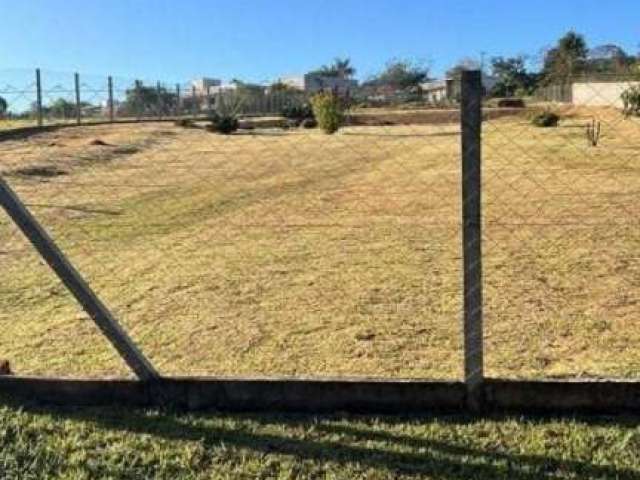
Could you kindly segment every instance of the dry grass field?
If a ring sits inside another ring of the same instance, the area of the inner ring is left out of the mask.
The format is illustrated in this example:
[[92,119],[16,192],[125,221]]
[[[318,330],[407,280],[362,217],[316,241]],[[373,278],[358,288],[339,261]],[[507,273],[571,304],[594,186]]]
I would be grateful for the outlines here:
[[[461,374],[461,269],[459,128],[454,124],[346,128],[331,137],[317,131],[258,129],[226,137],[160,123],[69,128],[0,144],[0,170],[156,365],[164,374],[275,375],[343,375],[392,377],[459,378]],[[484,171],[486,364],[489,375],[516,377],[583,376],[636,376],[640,370],[638,314],[640,286],[639,239],[640,141],[638,122],[611,110],[572,112],[557,129],[536,129],[523,117],[498,118],[484,124]],[[93,326],[4,215],[0,217],[0,357],[9,359],[18,373],[97,376],[130,374]],[[583,125],[596,112],[603,122],[603,134],[599,147],[587,147]]]

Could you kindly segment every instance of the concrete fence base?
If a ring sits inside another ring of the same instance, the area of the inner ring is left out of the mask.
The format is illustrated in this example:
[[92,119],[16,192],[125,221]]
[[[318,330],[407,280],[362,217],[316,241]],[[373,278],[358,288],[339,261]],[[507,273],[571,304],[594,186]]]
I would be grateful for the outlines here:
[[[122,379],[63,379],[11,376],[2,376],[0,380],[0,396],[27,403],[74,406],[108,406],[145,407],[166,406],[189,410],[215,409],[229,411],[277,411],[317,413],[340,412],[405,414],[443,411],[463,412],[468,410],[465,385],[461,382],[447,382],[412,380],[350,379],[230,378],[165,378],[151,382]],[[485,381],[482,409],[486,411],[555,412],[596,412],[601,413],[640,412],[640,382],[627,381],[519,381],[492,379]]]

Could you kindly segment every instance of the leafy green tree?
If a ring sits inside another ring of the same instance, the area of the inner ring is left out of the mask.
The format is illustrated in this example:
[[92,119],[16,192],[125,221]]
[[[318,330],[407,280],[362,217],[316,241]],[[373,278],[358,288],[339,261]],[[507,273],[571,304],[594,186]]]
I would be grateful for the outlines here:
[[161,113],[168,114],[175,110],[177,99],[176,93],[168,91],[165,87],[155,87],[140,85],[134,88],[128,89],[125,93],[125,98],[122,109],[129,115],[150,113],[155,114]]
[[606,44],[595,47],[588,52],[587,69],[589,72],[604,73],[628,73],[632,72],[637,59],[632,55],[627,54],[625,50],[617,45],[613,44]]
[[456,65],[449,69],[446,73],[447,78],[459,80],[463,71],[472,70],[481,70],[481,64],[477,60],[470,58],[465,58],[460,60]]
[[283,93],[294,92],[298,90],[287,84],[280,81],[276,81],[269,86],[269,91],[272,93]]
[[[67,119],[68,118],[75,118],[76,114],[76,103],[67,100],[63,98],[58,98],[51,104],[47,107],[43,109],[44,113],[55,117]],[[80,107],[81,109],[92,106],[87,102],[80,102]]]
[[495,57],[491,59],[492,75],[498,80],[490,92],[492,96],[503,97],[509,97],[522,94],[526,95],[531,93],[535,87],[537,78],[536,75],[527,71],[525,58],[521,56],[507,58],[501,57]]
[[245,82],[237,79],[233,79],[230,83],[235,85],[237,93],[241,95],[259,96],[263,95],[265,91],[265,87],[262,85]]
[[344,58],[336,57],[332,64],[323,66],[318,70],[313,73],[318,73],[328,77],[334,77],[347,79],[353,77],[354,74],[355,76],[356,70],[351,63],[351,59],[346,57]]
[[0,98],[0,118],[4,117],[8,110],[8,103],[5,98],[1,97]]
[[547,83],[568,83],[573,76],[584,72],[587,65],[588,55],[588,48],[584,36],[573,31],[570,31],[561,38],[560,38],[556,46],[547,51],[544,58],[544,62],[542,74]]
[[70,102],[63,98],[57,98],[48,108],[48,113],[56,117],[63,118],[70,118],[75,117],[76,113],[76,108],[75,103]]
[[364,86],[388,86],[398,90],[403,90],[418,86],[429,79],[429,72],[428,67],[413,62],[409,60],[400,60],[396,59],[388,62],[384,70],[379,74],[367,82]]

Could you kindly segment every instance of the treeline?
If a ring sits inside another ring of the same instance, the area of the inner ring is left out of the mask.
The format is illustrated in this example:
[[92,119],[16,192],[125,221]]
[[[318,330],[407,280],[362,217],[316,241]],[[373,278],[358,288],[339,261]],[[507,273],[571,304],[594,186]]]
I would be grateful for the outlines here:
[[[608,75],[631,76],[640,76],[640,57],[626,52],[620,45],[608,44],[590,47],[585,37],[574,31],[570,31],[557,40],[554,46],[543,49],[543,53],[537,62],[532,62],[532,57],[528,55],[520,55],[511,57],[497,56],[490,58],[488,66],[482,61],[468,58],[460,61],[446,72],[446,77],[456,79],[463,70],[482,69],[494,80],[489,94],[496,97],[525,96],[530,95],[539,87],[555,84],[565,84],[578,76],[603,76]],[[428,64],[401,59],[391,59],[380,72],[366,79],[361,83],[360,88],[365,89],[411,92],[419,90],[421,84],[432,79]],[[356,69],[349,58],[336,58],[332,64],[325,65],[311,72],[327,76],[351,79],[356,74]],[[290,87],[276,83],[271,87],[285,90]]]

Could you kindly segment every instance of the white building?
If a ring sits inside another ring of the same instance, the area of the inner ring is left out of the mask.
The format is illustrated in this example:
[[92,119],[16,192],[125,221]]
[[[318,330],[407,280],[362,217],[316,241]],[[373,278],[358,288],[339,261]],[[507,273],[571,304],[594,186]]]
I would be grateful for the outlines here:
[[[459,101],[460,93],[460,79],[459,78],[449,78],[424,82],[420,86],[424,96],[428,101],[437,102],[448,100]],[[497,78],[483,73],[482,76],[482,85],[486,95],[489,93],[497,83]]]
[[222,86],[222,81],[218,79],[203,77],[193,81],[192,84],[195,91],[196,95],[205,95],[210,92],[212,92],[214,88]]
[[428,102],[437,103],[448,100],[451,96],[452,84],[453,80],[449,79],[445,79],[441,80],[434,80],[422,83],[420,87],[423,93],[424,99],[428,101]]
[[624,107],[622,99],[622,94],[631,87],[640,86],[640,82],[631,82],[627,81],[593,82],[586,81],[582,82],[574,82],[572,85],[572,102],[574,105],[587,106],[603,106],[614,107],[622,109]]
[[320,91],[327,90],[335,91],[340,94],[346,94],[358,86],[358,82],[352,79],[322,75],[321,73],[308,73],[304,75],[279,78],[279,82],[284,84],[292,88],[312,94]]

